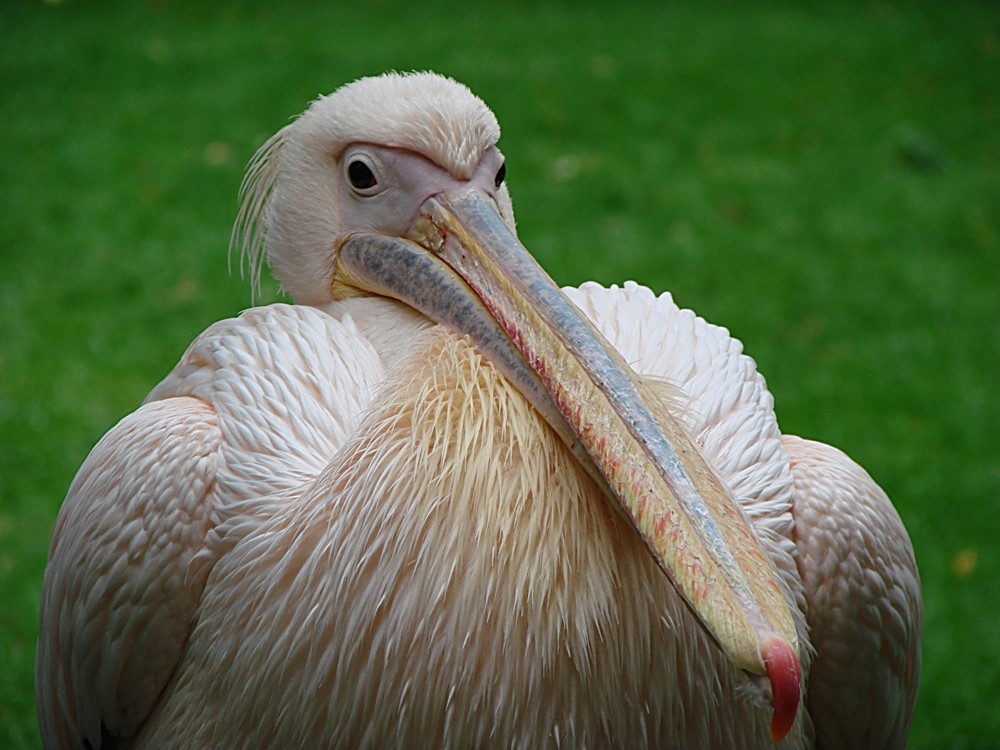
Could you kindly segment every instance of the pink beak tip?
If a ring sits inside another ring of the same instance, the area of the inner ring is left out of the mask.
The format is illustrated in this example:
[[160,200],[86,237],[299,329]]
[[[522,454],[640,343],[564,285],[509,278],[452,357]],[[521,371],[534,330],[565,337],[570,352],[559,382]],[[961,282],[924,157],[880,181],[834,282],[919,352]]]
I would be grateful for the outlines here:
[[787,735],[794,723],[800,701],[802,677],[799,660],[793,648],[784,639],[772,638],[761,647],[761,654],[771,687],[772,694],[773,714],[771,730],[772,739],[776,744]]

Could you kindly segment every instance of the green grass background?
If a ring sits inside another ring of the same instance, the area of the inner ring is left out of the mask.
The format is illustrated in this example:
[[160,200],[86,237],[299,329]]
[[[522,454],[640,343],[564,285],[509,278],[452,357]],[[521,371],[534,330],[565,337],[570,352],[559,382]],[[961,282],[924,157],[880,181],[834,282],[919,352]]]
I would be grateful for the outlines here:
[[521,237],[559,282],[641,280],[741,337],[770,382],[783,430],[833,442],[866,466],[893,498],[912,535],[923,579],[926,610],[923,680],[910,748],[1000,748],[1000,394],[1000,5],[985,2],[675,3],[508,2],[499,7],[428,0],[354,2],[4,2],[0,7],[0,748],[37,748],[31,675],[40,583],[52,523],[69,481],[93,444],[168,371],[197,332],[249,305],[248,284],[227,270],[227,244],[242,167],[259,144],[316,96],[354,78],[388,69],[434,69],[462,79],[489,102],[500,118]]

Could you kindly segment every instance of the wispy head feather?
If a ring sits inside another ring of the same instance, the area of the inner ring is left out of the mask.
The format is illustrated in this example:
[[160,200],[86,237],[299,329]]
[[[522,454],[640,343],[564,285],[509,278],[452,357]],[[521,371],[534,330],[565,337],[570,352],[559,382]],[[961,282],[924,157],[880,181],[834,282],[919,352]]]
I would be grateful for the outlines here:
[[255,154],[249,163],[239,191],[241,205],[230,237],[230,258],[235,248],[239,248],[241,259],[241,272],[248,267],[251,284],[252,300],[260,290],[261,273],[265,258],[264,246],[266,234],[264,216],[270,194],[278,177],[281,151],[291,125],[281,129],[267,140]]

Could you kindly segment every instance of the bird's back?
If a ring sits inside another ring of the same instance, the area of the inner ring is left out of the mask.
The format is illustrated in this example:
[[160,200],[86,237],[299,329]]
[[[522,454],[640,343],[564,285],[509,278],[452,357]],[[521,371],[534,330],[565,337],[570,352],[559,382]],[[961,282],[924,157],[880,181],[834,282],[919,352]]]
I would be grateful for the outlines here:
[[[168,504],[191,475],[179,476],[161,444],[130,443],[129,420],[148,420],[165,430],[162,411],[176,405],[197,406],[214,437],[208,448],[196,430],[171,428],[185,461],[212,475],[201,492],[204,529],[183,542],[200,567],[162,565],[153,572],[123,564],[102,584],[111,591],[141,588],[166,575],[200,571],[186,609],[164,600],[141,630],[150,641],[160,638],[164,610],[183,623],[167,664],[147,666],[165,692],[142,731],[149,747],[192,742],[190,726],[204,725],[207,743],[254,744],[268,725],[278,744],[309,738],[295,746],[348,746],[381,731],[380,741],[415,739],[435,716],[437,738],[486,743],[501,738],[593,743],[669,733],[706,731],[702,712],[677,708],[677,682],[711,681],[713,688],[690,691],[710,703],[742,680],[707,639],[648,555],[554,435],[513,388],[467,344],[436,328],[416,335],[413,353],[397,362],[362,335],[349,315],[342,319],[308,308],[273,306],[212,327],[199,339],[141,409],[97,447],[80,474],[102,476],[102,491],[72,489],[59,524],[80,531],[78,518],[114,518],[114,508],[132,501],[121,492],[141,475],[161,477],[157,499],[142,509],[151,528],[171,517]],[[673,381],[693,397],[688,415],[707,444],[730,444],[743,425],[771,419],[766,391],[749,362],[722,332],[641,289],[609,292],[592,286],[575,296],[643,372]],[[48,576],[39,665],[40,703],[54,706],[95,692],[86,664],[104,664],[138,628],[134,605],[119,603],[99,617],[126,624],[124,632],[53,628],[56,618],[93,616],[105,599],[86,606],[67,592],[69,571],[88,573],[87,565],[65,555],[58,535]],[[788,480],[765,439],[750,448],[719,452],[725,467],[758,500],[763,488],[773,508],[755,511],[781,531]],[[101,702],[71,711],[70,727],[127,732],[142,720],[116,725]],[[115,553],[99,539],[134,537],[126,520],[86,543],[106,568]],[[722,361],[729,362],[741,397],[710,398]],[[132,694],[127,674],[103,686],[109,695]],[[767,715],[748,701],[747,715],[758,715],[764,732]],[[639,344],[626,340],[637,325],[647,338]],[[135,452],[144,452],[157,466],[136,463]],[[52,677],[69,659],[69,679]],[[604,689],[607,674],[621,675]]]

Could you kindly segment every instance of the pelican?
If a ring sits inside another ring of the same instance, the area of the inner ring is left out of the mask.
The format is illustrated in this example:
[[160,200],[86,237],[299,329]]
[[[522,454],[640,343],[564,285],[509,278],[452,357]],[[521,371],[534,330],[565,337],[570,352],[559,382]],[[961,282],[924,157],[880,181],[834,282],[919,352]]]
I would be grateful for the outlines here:
[[263,305],[208,327],[140,406],[98,442],[71,485],[55,525],[42,595],[35,696],[46,749],[233,748],[901,748],[905,742],[917,690],[922,604],[910,540],[889,499],[862,469],[833,447],[780,434],[765,381],[729,333],[641,286],[558,288],[518,241],[496,117],[466,86],[433,73],[392,74],[357,80],[318,100],[263,145],[248,167],[234,238],[257,277],[264,259],[294,304]]

